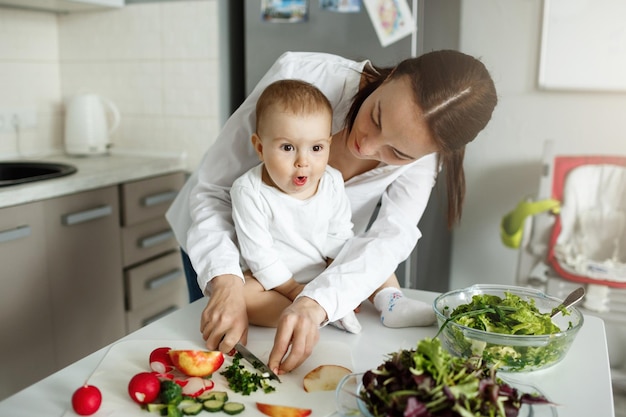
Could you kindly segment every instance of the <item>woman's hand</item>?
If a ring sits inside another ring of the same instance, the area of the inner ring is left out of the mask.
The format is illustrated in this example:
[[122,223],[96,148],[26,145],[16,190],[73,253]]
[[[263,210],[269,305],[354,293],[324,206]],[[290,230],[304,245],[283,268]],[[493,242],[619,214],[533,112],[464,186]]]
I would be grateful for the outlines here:
[[202,313],[200,330],[209,350],[219,350],[225,353],[231,352],[235,344],[240,341],[244,344],[247,342],[248,322],[243,287],[244,283],[241,278],[235,275],[221,275],[213,278],[210,283],[211,287],[211,294],[207,305]]
[[[307,297],[301,297],[284,310],[279,319],[273,348],[269,357],[268,365],[275,373],[282,374],[291,371],[303,363],[310,355],[319,338],[319,326],[326,318],[326,312],[316,301]],[[291,344],[291,351],[285,359],[285,356]]]

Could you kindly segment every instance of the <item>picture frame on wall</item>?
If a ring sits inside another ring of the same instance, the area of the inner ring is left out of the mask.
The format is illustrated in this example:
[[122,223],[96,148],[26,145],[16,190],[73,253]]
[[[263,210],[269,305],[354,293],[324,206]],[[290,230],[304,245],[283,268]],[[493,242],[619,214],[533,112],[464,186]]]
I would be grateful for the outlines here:
[[306,22],[308,19],[308,0],[261,0],[261,20],[265,22],[280,23],[293,23]]
[[539,89],[547,90],[588,91],[626,91],[626,16],[626,3],[622,0],[544,0],[544,9],[538,80]]

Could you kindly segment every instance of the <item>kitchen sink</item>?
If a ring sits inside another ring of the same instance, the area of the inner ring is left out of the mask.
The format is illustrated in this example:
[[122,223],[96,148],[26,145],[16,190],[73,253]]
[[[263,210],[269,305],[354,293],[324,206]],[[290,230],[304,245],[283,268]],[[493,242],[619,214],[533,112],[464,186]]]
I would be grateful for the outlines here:
[[15,185],[31,182],[46,180],[71,175],[77,171],[76,167],[67,164],[48,162],[24,161],[0,161],[0,187]]

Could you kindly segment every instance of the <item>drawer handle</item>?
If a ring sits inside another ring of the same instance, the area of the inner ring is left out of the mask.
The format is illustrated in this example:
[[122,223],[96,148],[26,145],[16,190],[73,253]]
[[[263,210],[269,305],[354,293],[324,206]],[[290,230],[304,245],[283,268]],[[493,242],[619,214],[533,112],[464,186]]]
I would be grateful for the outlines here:
[[3,243],[27,237],[31,234],[31,227],[27,225],[22,225],[10,230],[7,230],[0,232],[0,243]]
[[150,207],[173,201],[176,197],[179,191],[176,190],[167,191],[151,195],[144,197],[141,201],[143,206]]
[[144,249],[152,247],[162,243],[174,237],[174,234],[172,230],[168,230],[140,239],[139,243],[139,247]]
[[111,215],[113,211],[111,205],[104,205],[96,208],[74,213],[69,214],[62,216],[62,224],[70,226],[94,220],[105,217]]
[[162,286],[168,283],[177,279],[182,275],[183,271],[177,268],[167,273],[157,277],[151,279],[146,282],[146,289],[153,290]]
[[142,327],[147,325],[153,322],[158,320],[163,317],[177,310],[178,308],[177,306],[173,305],[168,307],[162,311],[154,315],[149,317],[142,320]]

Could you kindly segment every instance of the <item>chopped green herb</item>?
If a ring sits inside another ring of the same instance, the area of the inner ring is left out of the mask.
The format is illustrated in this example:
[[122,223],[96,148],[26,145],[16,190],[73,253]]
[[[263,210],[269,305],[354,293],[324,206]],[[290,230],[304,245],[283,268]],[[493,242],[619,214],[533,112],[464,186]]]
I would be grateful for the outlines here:
[[229,384],[229,388],[235,392],[245,395],[249,395],[260,388],[266,393],[275,391],[275,387],[269,384],[269,377],[248,371],[244,366],[240,364],[242,357],[238,352],[233,357],[232,364],[220,373],[225,377]]

